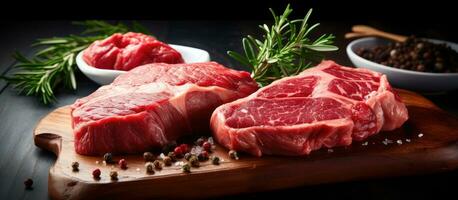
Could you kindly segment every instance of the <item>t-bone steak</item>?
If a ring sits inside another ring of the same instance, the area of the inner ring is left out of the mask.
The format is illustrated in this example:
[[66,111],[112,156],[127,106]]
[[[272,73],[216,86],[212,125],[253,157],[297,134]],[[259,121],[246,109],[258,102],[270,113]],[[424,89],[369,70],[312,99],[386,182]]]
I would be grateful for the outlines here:
[[340,66],[332,61],[324,61],[316,67],[306,70],[297,76],[280,79],[254,93],[249,96],[221,106],[214,111],[211,120],[211,127],[215,137],[219,143],[230,149],[247,152],[257,156],[264,154],[283,155],[304,155],[323,147],[345,146],[351,144],[353,140],[360,141],[381,131],[393,130],[401,126],[408,118],[408,111],[398,95],[393,91],[385,75],[365,69],[357,69]]
[[161,147],[175,140],[183,135],[205,131],[209,132],[209,125],[210,117],[214,109],[220,105],[251,94],[259,88],[248,72],[232,70],[214,62],[183,64],[150,64],[138,67],[118,77],[109,85],[103,86],[89,96],[77,100],[71,107],[72,124],[74,135],[75,149],[77,153],[85,155],[101,155],[107,152],[118,153],[137,153],[150,150],[155,147]]

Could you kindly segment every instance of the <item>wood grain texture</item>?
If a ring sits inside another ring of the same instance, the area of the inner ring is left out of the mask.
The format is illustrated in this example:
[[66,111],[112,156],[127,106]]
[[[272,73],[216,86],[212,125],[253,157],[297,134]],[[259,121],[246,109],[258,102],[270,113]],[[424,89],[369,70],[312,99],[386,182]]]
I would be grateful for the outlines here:
[[[92,157],[77,155],[74,150],[72,131],[70,123],[70,110],[68,106],[59,108],[44,117],[37,125],[34,132],[34,140],[36,145],[55,153],[58,157],[56,162],[49,172],[49,195],[55,199],[87,199],[108,198],[113,199],[124,198],[148,198],[152,197],[165,198],[180,198],[211,197],[221,195],[263,191],[303,185],[307,185],[382,177],[417,174],[458,169],[458,119],[447,114],[425,98],[415,93],[402,90],[399,92],[409,111],[410,118],[403,127],[391,132],[383,132],[369,139],[367,147],[358,141],[349,147],[335,148],[332,153],[325,149],[314,152],[309,156],[299,157],[284,157],[266,156],[258,159],[244,154],[240,160],[231,160],[226,156],[227,151],[218,145],[215,154],[223,158],[223,162],[218,166],[212,165],[209,161],[202,163],[201,168],[193,168],[191,174],[186,174],[181,171],[179,166],[166,167],[152,175],[145,174],[144,161],[140,155],[122,156],[127,160],[129,168],[123,171],[116,166],[102,164],[102,159],[98,157]],[[99,180],[93,180],[91,173],[94,168],[101,168],[103,177]],[[110,180],[108,173],[115,168],[119,174],[119,181]],[[73,172],[70,164],[74,161],[78,161],[80,165],[80,172]],[[387,138],[394,143],[386,145],[381,142]],[[401,140],[403,144],[397,144],[396,140]]]

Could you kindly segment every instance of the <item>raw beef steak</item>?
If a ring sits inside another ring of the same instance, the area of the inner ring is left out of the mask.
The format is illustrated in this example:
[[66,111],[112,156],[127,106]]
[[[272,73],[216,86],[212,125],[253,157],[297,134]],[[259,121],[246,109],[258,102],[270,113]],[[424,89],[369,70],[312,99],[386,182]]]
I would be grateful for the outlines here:
[[212,112],[217,106],[251,94],[258,89],[257,84],[250,77],[248,72],[232,70],[214,62],[206,63],[182,64],[150,64],[138,67],[116,78],[112,84],[101,87],[89,96],[79,99],[72,105],[72,124],[74,132],[75,149],[77,153],[85,155],[101,155],[107,152],[118,153],[135,153],[147,151],[154,147],[160,147],[186,134],[204,131],[209,131],[209,120]]
[[350,145],[354,139],[359,141],[379,132],[398,128],[408,119],[407,109],[388,82],[386,76],[369,70],[344,67],[330,61],[324,61],[316,67],[306,70],[297,76],[284,78],[274,82],[247,97],[218,107],[214,112],[211,119],[211,127],[216,138],[219,143],[230,149],[248,152],[257,156],[264,154],[287,155],[305,155],[318,148]]

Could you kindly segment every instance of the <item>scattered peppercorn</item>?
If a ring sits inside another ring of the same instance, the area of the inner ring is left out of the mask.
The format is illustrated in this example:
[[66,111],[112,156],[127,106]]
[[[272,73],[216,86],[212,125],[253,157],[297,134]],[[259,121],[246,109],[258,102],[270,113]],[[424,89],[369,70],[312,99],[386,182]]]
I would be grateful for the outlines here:
[[111,180],[118,180],[118,175],[117,171],[113,170],[110,172],[110,176]]
[[188,145],[186,144],[182,144],[178,147],[180,147],[183,153],[186,153],[190,151],[190,149]]
[[198,158],[195,156],[191,156],[190,160],[189,158],[189,163],[190,163],[192,167],[199,167],[200,165]]
[[173,162],[176,162],[177,158],[174,152],[170,152],[166,155],[170,158],[171,158],[172,163]]
[[172,161],[171,157],[167,156],[166,155],[163,159],[164,164],[167,166],[171,166],[172,165]]
[[100,179],[101,172],[100,169],[96,169],[94,170],[93,170],[92,174],[94,179]]
[[162,162],[158,160],[155,160],[153,163],[154,167],[159,170],[163,169],[162,168]]
[[151,162],[155,160],[153,159],[155,159],[153,154],[150,152],[145,152],[143,155],[143,157],[146,163],[147,162]]
[[197,146],[202,146],[205,141],[205,138],[201,137],[197,139],[195,143]]
[[24,181],[25,188],[29,190],[32,189],[33,181],[33,180],[29,178]]
[[232,159],[239,160],[239,157],[237,152],[233,150],[230,150],[229,153],[228,152],[230,158]]
[[113,157],[111,153],[105,153],[103,157],[104,161],[107,163],[113,163]]
[[120,159],[118,163],[118,164],[120,168],[125,170],[126,168],[127,170],[127,163],[125,159]]
[[183,156],[183,151],[181,147],[175,147],[174,151],[173,151],[176,157],[179,158]]
[[191,153],[187,153],[184,155],[184,159],[188,161],[189,161],[190,157],[191,159],[192,154]]
[[188,173],[192,172],[191,171],[191,165],[189,163],[185,163],[182,167],[182,171]]
[[202,146],[205,151],[211,152],[212,148],[212,144],[210,142],[206,141],[207,142],[204,142]]
[[145,164],[146,172],[149,174],[154,174],[154,169],[153,171],[154,167],[154,166],[152,162],[148,162]]
[[211,158],[212,164],[217,165],[221,164],[220,163],[220,158],[216,156],[212,156]]
[[203,150],[205,151],[200,152],[198,155],[198,160],[201,161],[205,161],[209,159],[209,155],[207,151]]
[[75,161],[73,163],[72,161],[71,167],[72,165],[72,169],[74,172],[79,171],[79,163]]

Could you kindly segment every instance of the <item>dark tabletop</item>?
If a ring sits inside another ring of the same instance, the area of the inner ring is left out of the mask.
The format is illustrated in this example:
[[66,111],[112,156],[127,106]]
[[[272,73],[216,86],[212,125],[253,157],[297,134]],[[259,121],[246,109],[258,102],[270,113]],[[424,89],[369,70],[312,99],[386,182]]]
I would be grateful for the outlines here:
[[[19,96],[11,86],[0,79],[0,199],[48,199],[48,170],[54,162],[56,157],[51,153],[35,147],[32,136],[32,130],[39,119],[55,108],[73,103],[77,98],[88,95],[100,86],[85,78],[83,74],[78,74],[78,90],[74,92],[59,90],[57,96],[58,102],[50,106],[44,106],[33,97]],[[424,199],[456,194],[456,187],[458,183],[458,171],[444,173],[370,180],[301,187],[255,194],[248,194],[226,197],[232,199],[244,197],[260,199],[270,197],[298,196],[317,197],[324,199],[344,198],[359,199],[401,199],[409,198]],[[226,55],[227,50],[241,50],[241,37],[246,35],[260,33],[256,26],[261,22],[257,21],[145,21],[141,23],[148,26],[157,38],[168,43],[190,46],[207,50],[213,60],[234,68],[243,69]],[[60,36],[81,31],[78,27],[72,25],[67,21],[4,21],[0,23],[3,30],[9,30],[0,34],[0,74],[9,73],[14,62],[10,55],[16,50],[31,56],[34,50],[28,46],[37,38],[43,37]],[[365,22],[389,31],[408,35],[413,32],[422,37],[439,38],[456,42],[456,34],[437,24],[431,24],[429,30],[409,23],[399,24],[394,27],[387,23],[374,22]],[[336,44],[341,48],[338,52],[327,54],[327,58],[332,59],[343,65],[352,65],[344,52],[347,42],[342,35],[351,29],[352,22],[345,23],[334,21],[323,22],[320,31],[336,34],[337,38]],[[456,91],[442,94],[426,95],[441,108],[458,116],[458,96]],[[23,182],[26,178],[31,178],[35,181],[33,190],[25,190]]]

